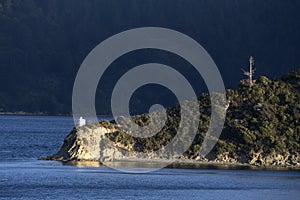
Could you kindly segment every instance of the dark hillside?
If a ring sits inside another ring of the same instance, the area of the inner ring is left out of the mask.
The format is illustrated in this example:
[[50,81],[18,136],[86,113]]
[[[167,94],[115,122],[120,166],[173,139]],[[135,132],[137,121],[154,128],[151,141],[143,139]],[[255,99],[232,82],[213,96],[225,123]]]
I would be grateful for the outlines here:
[[[233,0],[220,1],[190,0],[185,1],[179,0],[131,0],[127,1],[119,0],[112,1],[96,0],[83,1],[79,0],[53,0],[49,1],[35,0],[0,0],[0,112],[7,111],[43,112],[49,114],[70,113],[72,88],[76,73],[85,56],[99,43],[112,35],[128,29],[149,26],[163,27],[177,30],[195,39],[209,52],[219,68],[227,87],[235,87],[242,77],[240,68],[247,63],[248,56],[253,55],[256,59],[257,77],[263,75],[273,78],[293,70],[299,68],[300,46],[300,1],[292,0],[247,0],[243,1]],[[126,55],[112,65],[112,74],[117,74],[105,81],[107,88],[99,88],[98,109],[100,114],[110,114],[109,101],[111,89],[119,76],[119,72],[125,71],[136,65],[151,61],[167,64],[184,70],[190,66],[175,56],[166,53],[149,50],[131,55]],[[191,75],[190,79],[198,94],[205,90],[198,78]],[[136,96],[136,102],[142,102],[141,97],[152,94],[156,89],[150,88]],[[157,102],[168,98],[155,94]],[[169,106],[174,105],[174,101],[171,97],[165,104]],[[132,111],[138,113],[144,112],[145,106]],[[147,104],[150,100],[142,100]]]

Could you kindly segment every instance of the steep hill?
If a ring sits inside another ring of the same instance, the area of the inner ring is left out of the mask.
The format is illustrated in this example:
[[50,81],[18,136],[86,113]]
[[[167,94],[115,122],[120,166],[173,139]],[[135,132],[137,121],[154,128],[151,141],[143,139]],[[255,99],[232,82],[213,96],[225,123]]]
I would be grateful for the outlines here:
[[[246,0],[242,1],[234,0],[219,1],[215,0],[191,0],[187,1],[177,0],[124,0],[91,0],[87,1],[77,0],[53,0],[49,1],[33,0],[0,0],[0,112],[10,111],[41,112],[52,114],[66,114],[71,113],[71,100],[72,88],[76,73],[84,58],[94,47],[107,38],[122,31],[133,28],[151,26],[170,28],[181,32],[195,39],[209,52],[219,68],[227,87],[235,87],[242,76],[240,68],[247,64],[248,57],[252,55],[256,58],[257,76],[264,75],[275,77],[300,67],[299,59],[300,55],[300,22],[300,1],[292,0]],[[206,88],[199,81],[201,77],[190,71],[191,66],[184,60],[175,55],[153,50],[146,50],[127,54],[120,58],[111,65],[111,69],[103,80],[104,89],[99,87],[97,101],[99,114],[110,114],[110,96],[114,85],[121,75],[133,67],[145,63],[156,62],[172,66],[187,76],[199,96]],[[133,99],[134,103],[133,113],[144,113],[153,102],[159,102],[171,107],[177,101],[167,95],[162,88],[158,89],[153,86],[137,93]],[[146,97],[155,92],[155,99]]]

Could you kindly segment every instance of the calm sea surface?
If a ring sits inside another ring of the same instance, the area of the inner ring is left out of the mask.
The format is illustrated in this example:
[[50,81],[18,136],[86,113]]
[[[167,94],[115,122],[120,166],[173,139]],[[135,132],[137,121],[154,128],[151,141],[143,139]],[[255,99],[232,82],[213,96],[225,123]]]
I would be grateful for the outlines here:
[[0,199],[12,198],[17,199],[131,199],[266,199],[300,199],[300,171],[275,171],[253,170],[206,170],[176,169],[164,169],[150,173],[142,174],[129,174],[105,167],[85,167],[67,166],[55,161],[40,161],[36,159],[55,153],[61,146],[64,138],[73,127],[73,121],[71,117],[26,116],[0,116]]

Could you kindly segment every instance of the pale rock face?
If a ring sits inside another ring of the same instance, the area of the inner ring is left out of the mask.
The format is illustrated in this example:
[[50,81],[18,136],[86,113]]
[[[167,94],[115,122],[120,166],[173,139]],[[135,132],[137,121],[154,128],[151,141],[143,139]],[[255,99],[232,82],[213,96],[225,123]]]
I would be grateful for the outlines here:
[[107,161],[122,157],[123,154],[121,149],[113,145],[111,141],[105,137],[105,133],[111,133],[115,131],[115,129],[110,129],[103,127],[92,128],[88,128],[87,126],[79,127],[75,129],[65,138],[64,143],[60,150],[55,154],[46,159],[67,161],[76,160],[102,161]]

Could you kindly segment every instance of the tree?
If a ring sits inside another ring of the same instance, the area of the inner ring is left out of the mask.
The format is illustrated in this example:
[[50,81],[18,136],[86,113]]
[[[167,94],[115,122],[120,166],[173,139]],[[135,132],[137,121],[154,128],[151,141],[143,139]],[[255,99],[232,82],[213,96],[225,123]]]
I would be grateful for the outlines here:
[[249,86],[252,87],[253,85],[253,75],[255,71],[254,67],[253,69],[254,64],[254,60],[253,56],[250,56],[249,61],[249,72],[246,71],[242,69],[244,73],[244,75],[248,76],[248,78]]

